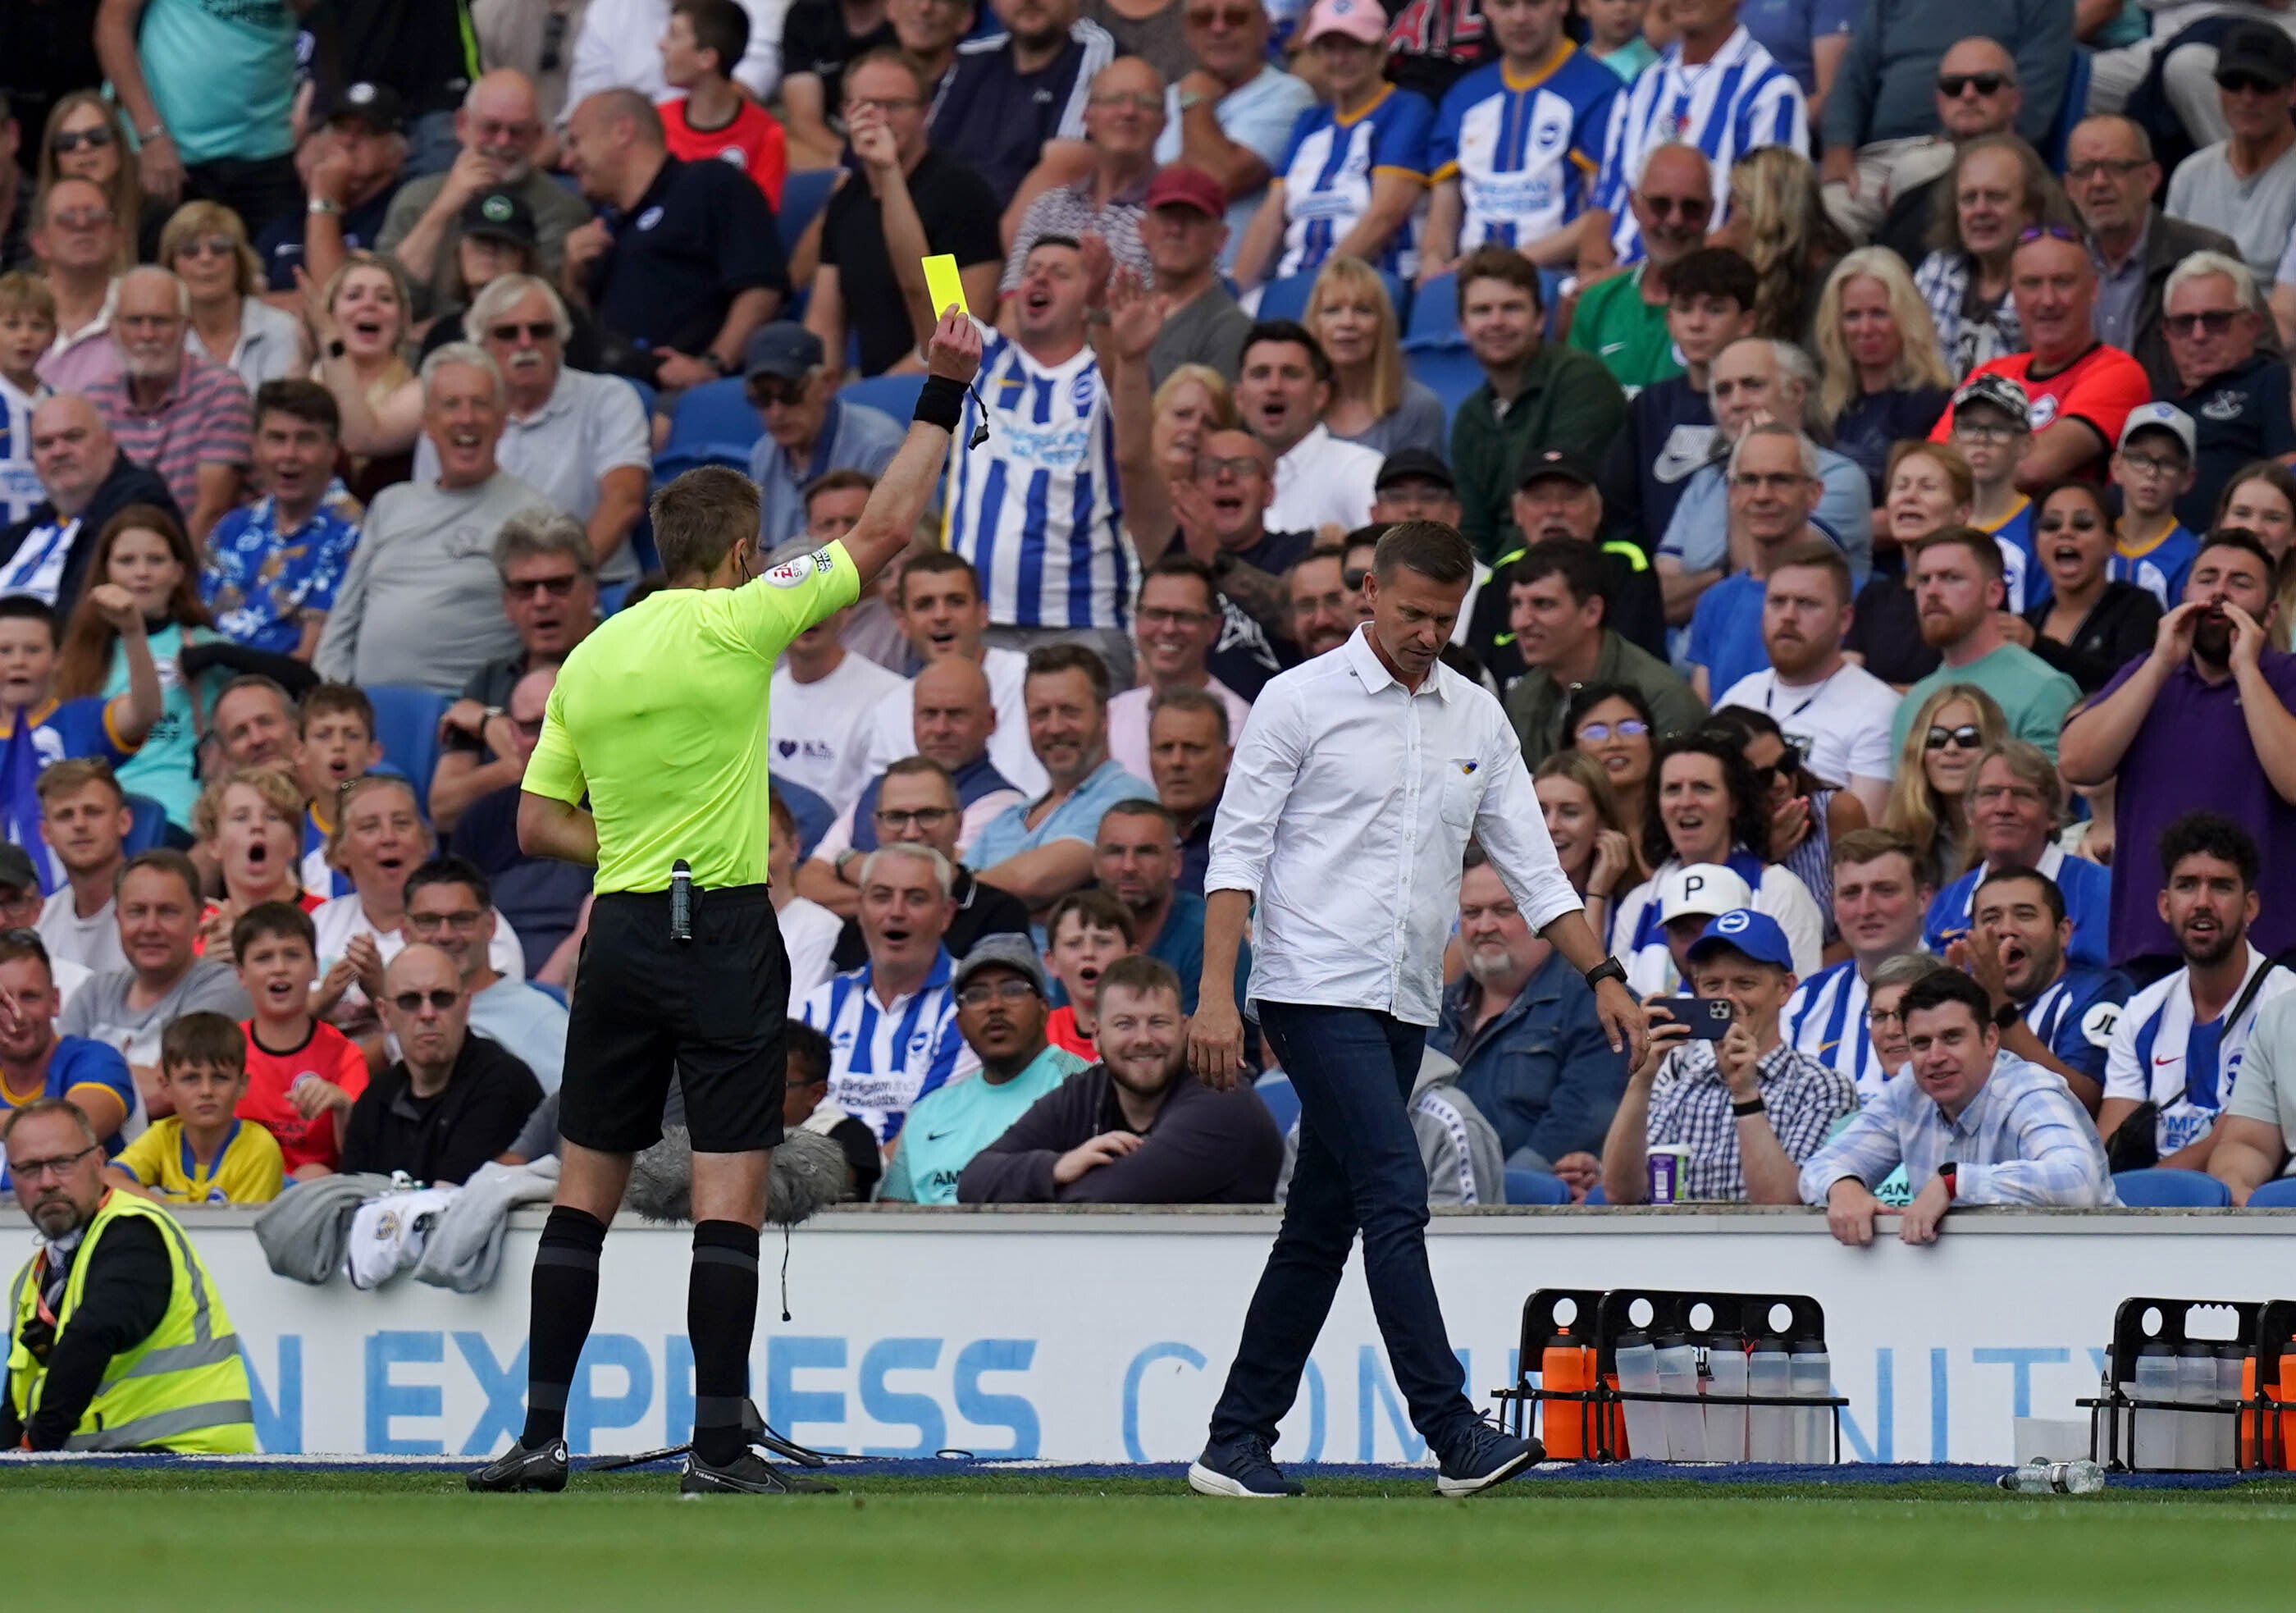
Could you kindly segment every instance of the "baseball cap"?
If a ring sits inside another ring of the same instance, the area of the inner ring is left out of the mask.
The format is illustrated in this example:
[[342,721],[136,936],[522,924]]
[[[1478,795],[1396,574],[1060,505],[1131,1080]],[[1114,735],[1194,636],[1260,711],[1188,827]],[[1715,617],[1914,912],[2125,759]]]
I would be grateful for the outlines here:
[[1726,948],[1739,952],[1751,959],[1792,973],[1792,948],[1783,929],[1775,919],[1749,907],[1739,907],[1715,917],[1687,951],[1687,958],[1693,963],[1711,952]]
[[2124,449],[2136,434],[2147,430],[2165,430],[2177,437],[2188,460],[2197,456],[2195,423],[2185,411],[2168,402],[2150,401],[2129,411],[2116,446]]
[[1302,44],[1311,44],[1323,34],[1338,33],[1368,45],[1382,45],[1389,27],[1385,8],[1375,0],[1316,0],[1300,35]]
[[1144,203],[1150,210],[1169,205],[1190,207],[1216,220],[1226,217],[1226,196],[1220,184],[1202,170],[1183,164],[1169,164],[1158,171],[1150,183]]
[[1536,449],[1525,454],[1516,486],[1527,486],[1535,481],[1553,478],[1562,479],[1589,489],[1598,484],[1592,465],[1583,456],[1572,450],[1560,448]]
[[764,326],[750,336],[744,350],[743,373],[746,380],[766,374],[785,381],[798,381],[824,362],[824,350],[819,338],[797,322],[780,321]]
[[502,241],[532,252],[538,246],[538,236],[533,210],[524,199],[512,192],[497,190],[480,193],[465,202],[458,216],[458,224],[463,235]]
[[2276,88],[2296,82],[2296,42],[2276,23],[2252,21],[2238,23],[2222,37],[2213,76],[2219,86],[2229,81],[2252,78]]
[[1040,958],[1027,936],[1011,933],[997,933],[981,937],[956,965],[953,975],[953,987],[961,989],[972,975],[991,966],[1008,968],[1028,978],[1041,997],[1049,997],[1049,990]]
[[324,122],[345,119],[363,122],[373,133],[399,133],[403,127],[403,104],[398,93],[389,85],[361,80],[347,86],[327,108]]
[[1956,411],[1964,405],[1974,403],[1988,406],[2006,414],[2019,430],[2030,430],[2030,401],[2022,386],[2006,375],[1988,373],[1972,377],[1955,393],[1951,403]]
[[1439,455],[1423,448],[1410,447],[1398,449],[1386,457],[1375,477],[1374,491],[1382,491],[1392,484],[1405,481],[1422,480],[1434,482],[1448,491],[1456,491],[1456,482],[1451,470]]
[[0,843],[0,886],[21,890],[37,889],[38,880],[32,860],[24,848],[13,843]]
[[1743,877],[1725,865],[1696,864],[1677,868],[1660,879],[1658,899],[1661,923],[1683,917],[1710,917],[1749,906],[1753,894]]

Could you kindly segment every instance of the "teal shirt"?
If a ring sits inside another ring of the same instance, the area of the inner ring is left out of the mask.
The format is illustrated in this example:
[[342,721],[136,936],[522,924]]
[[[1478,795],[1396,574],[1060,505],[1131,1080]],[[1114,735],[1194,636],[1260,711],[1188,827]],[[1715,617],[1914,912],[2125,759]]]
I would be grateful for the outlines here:
[[1991,695],[2005,714],[2012,735],[2038,745],[2054,761],[2057,756],[2059,734],[2068,713],[2081,697],[2073,679],[2020,646],[2005,645],[1959,669],[1943,665],[1911,686],[1898,708],[1892,728],[1891,754],[1900,753],[1909,725],[1928,695],[1948,683],[1972,685]]
[[1644,70],[1658,59],[1658,53],[1643,37],[1637,35],[1608,56],[1596,55],[1595,59],[1616,74],[1627,84],[1632,85]]
[[937,1089],[911,1108],[878,1193],[879,1199],[929,1205],[955,1205],[959,1175],[971,1159],[1001,1136],[1028,1109],[1062,1083],[1071,1074],[1089,1067],[1085,1060],[1049,1044],[1012,1080],[991,1083],[983,1072]]
[[[188,831],[200,788],[195,769],[201,720],[210,712],[222,679],[215,673],[202,674],[195,712],[192,691],[184,687],[177,664],[186,642],[182,628],[172,624],[150,635],[149,644],[163,690],[162,715],[135,755],[116,770],[122,788],[160,802],[171,824]],[[102,692],[107,701],[127,691],[128,680],[124,650],[115,643],[107,680]],[[203,630],[194,630],[192,642],[202,642],[213,637]]]
[[297,22],[284,0],[148,0],[136,29],[138,58],[148,88],[184,163],[193,165],[222,159],[256,160],[285,155],[293,149],[290,118],[295,87]]

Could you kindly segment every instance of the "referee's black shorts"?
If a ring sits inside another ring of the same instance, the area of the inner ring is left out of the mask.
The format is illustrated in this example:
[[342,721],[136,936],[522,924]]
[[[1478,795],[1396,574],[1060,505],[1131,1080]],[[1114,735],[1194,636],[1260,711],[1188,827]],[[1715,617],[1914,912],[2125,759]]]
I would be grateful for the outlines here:
[[665,1100],[674,1074],[681,1085],[692,1146],[696,1152],[736,1152],[773,1148],[782,1142],[790,967],[767,885],[693,892],[691,942],[672,938],[669,893],[611,893],[596,897],[580,957],[571,1008],[561,1098],[560,1134],[570,1143],[608,1153],[637,1153],[660,1140]]

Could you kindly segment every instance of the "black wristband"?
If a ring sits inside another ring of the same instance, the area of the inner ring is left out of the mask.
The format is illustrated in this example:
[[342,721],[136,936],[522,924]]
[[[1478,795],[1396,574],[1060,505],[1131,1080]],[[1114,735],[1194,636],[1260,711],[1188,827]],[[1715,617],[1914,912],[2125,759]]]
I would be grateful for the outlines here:
[[913,420],[939,427],[954,434],[961,420],[967,390],[964,383],[947,377],[929,376],[921,390],[913,415]]
[[1625,968],[1615,958],[1606,958],[1594,967],[1587,971],[1584,977],[1587,983],[1591,989],[1606,980],[1617,981],[1624,986],[1628,979]]
[[1751,1099],[1744,1100],[1732,1100],[1730,1107],[1733,1115],[1742,1117],[1766,1113],[1766,1103],[1761,1096],[1758,1095]]

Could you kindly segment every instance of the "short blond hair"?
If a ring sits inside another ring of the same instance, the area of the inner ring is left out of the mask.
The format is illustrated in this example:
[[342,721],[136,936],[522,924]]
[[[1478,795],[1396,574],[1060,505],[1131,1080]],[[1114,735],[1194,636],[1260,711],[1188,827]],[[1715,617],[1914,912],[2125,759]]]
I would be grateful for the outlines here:
[[286,823],[299,828],[304,804],[300,790],[285,773],[266,765],[237,768],[211,781],[198,798],[191,816],[194,838],[202,843],[212,841],[221,826],[224,799],[231,788],[242,786],[255,791],[268,807],[278,813]]

